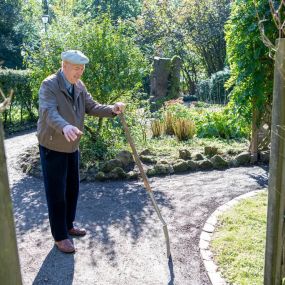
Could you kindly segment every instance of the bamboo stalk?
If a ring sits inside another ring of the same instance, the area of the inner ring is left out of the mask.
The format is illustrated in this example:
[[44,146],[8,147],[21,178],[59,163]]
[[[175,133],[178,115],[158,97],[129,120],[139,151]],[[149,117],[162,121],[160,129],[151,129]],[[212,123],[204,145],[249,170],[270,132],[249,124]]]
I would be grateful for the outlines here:
[[122,113],[118,115],[120,119],[122,124],[128,141],[131,147],[134,157],[134,159],[138,167],[140,172],[146,189],[150,197],[153,206],[160,220],[163,225],[163,229],[165,237],[167,250],[167,255],[168,259],[171,256],[170,247],[169,235],[167,225],[162,216],[155,199],[147,177],[144,170],[138,154],[133,140],[130,134],[130,132],[123,113]]

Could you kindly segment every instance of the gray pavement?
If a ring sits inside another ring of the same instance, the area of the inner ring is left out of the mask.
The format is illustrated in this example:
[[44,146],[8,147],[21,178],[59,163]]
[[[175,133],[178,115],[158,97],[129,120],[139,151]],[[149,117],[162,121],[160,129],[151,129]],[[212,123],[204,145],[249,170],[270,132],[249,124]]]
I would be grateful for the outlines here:
[[13,202],[17,236],[23,282],[24,284],[103,285],[161,285],[205,285],[210,283],[200,256],[199,247],[199,237],[205,221],[216,208],[237,196],[250,191],[264,188],[267,184],[267,169],[258,166],[233,168],[222,171],[198,172],[150,179],[150,183],[153,189],[162,214],[168,225],[170,237],[172,257],[172,262],[166,258],[166,249],[162,227],[153,209],[142,182],[110,182],[82,183],[77,214],[77,225],[87,228],[88,233],[84,238],[72,239],[78,251],[74,254],[67,255],[60,252],[54,247],[52,238],[50,234],[43,184],[41,180],[23,175],[17,163],[18,156],[24,149],[36,143],[35,133],[20,135],[5,140],[6,153],[8,160],[8,169]]

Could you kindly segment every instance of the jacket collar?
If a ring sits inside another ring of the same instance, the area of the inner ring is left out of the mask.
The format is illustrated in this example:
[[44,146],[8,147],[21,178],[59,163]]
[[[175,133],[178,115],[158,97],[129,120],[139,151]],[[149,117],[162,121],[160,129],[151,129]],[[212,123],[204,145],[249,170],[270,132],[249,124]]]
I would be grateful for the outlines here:
[[[66,88],[65,82],[61,72],[61,69],[59,69],[56,74],[56,76],[58,80],[60,90],[67,96],[70,97]],[[74,84],[74,99],[77,100],[77,97],[78,99],[80,92],[81,94],[82,89],[79,83],[78,82]]]

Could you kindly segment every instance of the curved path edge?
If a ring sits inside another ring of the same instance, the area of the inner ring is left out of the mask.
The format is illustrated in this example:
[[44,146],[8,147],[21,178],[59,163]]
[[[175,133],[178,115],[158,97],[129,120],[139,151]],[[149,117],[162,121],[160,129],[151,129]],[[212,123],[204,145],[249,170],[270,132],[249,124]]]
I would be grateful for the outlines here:
[[215,210],[207,220],[204,225],[201,232],[199,244],[200,252],[206,271],[212,284],[213,285],[226,285],[228,284],[219,271],[218,267],[213,258],[213,254],[210,249],[210,243],[212,239],[215,228],[218,221],[218,216],[231,208],[242,200],[256,195],[267,190],[263,189],[261,190],[255,190],[239,196],[233,199],[219,207]]

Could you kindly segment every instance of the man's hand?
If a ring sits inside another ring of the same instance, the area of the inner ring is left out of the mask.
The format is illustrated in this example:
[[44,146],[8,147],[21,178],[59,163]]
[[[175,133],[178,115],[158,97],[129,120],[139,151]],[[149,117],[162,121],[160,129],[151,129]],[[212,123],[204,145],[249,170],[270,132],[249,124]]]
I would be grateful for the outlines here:
[[66,125],[63,129],[63,133],[65,137],[68,142],[73,141],[75,141],[78,137],[79,136],[83,134],[77,127],[70,125]]
[[117,115],[123,112],[125,108],[125,104],[121,102],[118,102],[114,104],[112,109],[113,113],[117,114]]

